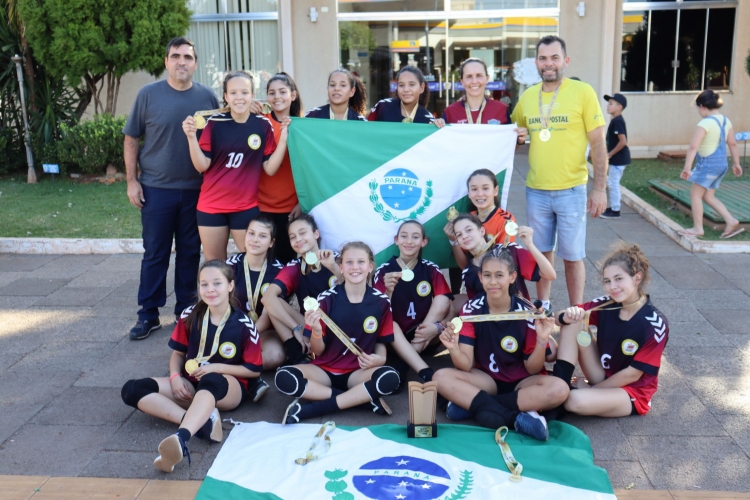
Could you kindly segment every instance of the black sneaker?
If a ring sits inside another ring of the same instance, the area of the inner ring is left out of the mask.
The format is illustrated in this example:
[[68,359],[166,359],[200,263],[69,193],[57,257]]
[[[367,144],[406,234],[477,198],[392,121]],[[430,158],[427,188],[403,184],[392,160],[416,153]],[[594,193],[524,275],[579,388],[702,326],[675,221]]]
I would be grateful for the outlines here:
[[287,407],[282,421],[282,425],[300,423],[299,413],[301,412],[301,405],[299,402],[299,398],[297,398]]
[[606,219],[619,219],[621,218],[621,214],[619,210],[617,211],[610,209],[612,208],[607,208],[600,216],[601,218]]
[[221,418],[218,409],[214,408],[208,420],[195,434],[195,436],[206,440],[210,442],[219,443],[223,440],[223,430],[221,424]]
[[370,408],[372,412],[383,416],[392,414],[392,411],[385,401],[382,397],[379,397],[374,400],[371,399],[370,404]]
[[153,320],[141,320],[139,319],[136,323],[134,327],[129,331],[130,340],[141,340],[147,338],[150,334],[152,332],[161,328],[161,323],[160,325],[159,319]]
[[253,402],[258,402],[265,394],[269,390],[270,386],[265,381],[262,377],[258,377],[254,385],[249,386],[248,391],[249,396],[251,397]]

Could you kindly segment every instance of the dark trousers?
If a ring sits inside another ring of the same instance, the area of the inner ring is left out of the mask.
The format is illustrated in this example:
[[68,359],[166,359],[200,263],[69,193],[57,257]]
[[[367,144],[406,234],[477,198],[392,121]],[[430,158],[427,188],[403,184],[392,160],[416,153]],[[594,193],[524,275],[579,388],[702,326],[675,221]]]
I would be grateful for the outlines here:
[[266,216],[272,220],[276,227],[276,235],[274,247],[274,257],[279,260],[283,265],[298,257],[296,253],[292,248],[289,239],[287,227],[289,223],[289,213],[280,213],[262,212],[262,215]]
[[138,303],[141,307],[138,314],[140,320],[156,320],[159,316],[159,308],[166,304],[166,281],[170,258],[173,238],[176,251],[174,289],[176,298],[175,315],[179,314],[186,308],[195,303],[197,296],[197,277],[201,247],[196,218],[196,207],[200,191],[148,187],[142,185],[145,202],[141,210],[143,230],[142,234],[145,253],[142,260],[138,298]]

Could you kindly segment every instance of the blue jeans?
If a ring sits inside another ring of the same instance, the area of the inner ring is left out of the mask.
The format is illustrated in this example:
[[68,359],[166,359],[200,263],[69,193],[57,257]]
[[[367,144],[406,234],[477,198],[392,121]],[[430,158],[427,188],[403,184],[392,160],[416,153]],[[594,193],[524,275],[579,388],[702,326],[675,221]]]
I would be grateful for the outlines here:
[[627,165],[619,166],[609,164],[608,181],[607,179],[610,202],[610,206],[613,211],[620,211],[621,205],[621,198],[620,181]]
[[586,185],[582,184],[569,189],[559,190],[539,190],[526,187],[527,211],[527,218],[528,224],[533,230],[533,243],[542,252],[552,252],[558,245],[558,255],[563,259],[569,261],[577,261],[585,258],[586,223],[586,206],[587,198]]
[[196,208],[200,190],[187,190],[156,188],[142,185],[145,201],[141,210],[143,230],[142,234],[145,253],[142,260],[138,296],[138,304],[142,307],[138,312],[139,319],[152,321],[159,318],[159,308],[166,304],[166,279],[170,260],[173,237],[176,251],[174,289],[176,298],[175,315],[179,314],[186,308],[195,303],[197,296],[197,277],[201,247],[196,218]]

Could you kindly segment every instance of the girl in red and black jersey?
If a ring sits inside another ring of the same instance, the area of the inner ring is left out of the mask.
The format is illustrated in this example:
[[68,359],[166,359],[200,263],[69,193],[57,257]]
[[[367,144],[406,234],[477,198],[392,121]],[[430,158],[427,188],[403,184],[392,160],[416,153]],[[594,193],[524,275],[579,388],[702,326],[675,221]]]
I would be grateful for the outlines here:
[[[260,335],[264,370],[276,369],[286,359],[283,347],[260,300],[284,265],[273,257],[276,238],[276,228],[272,220],[262,215],[250,221],[244,240],[246,250],[245,254],[237,254],[229,258],[226,263],[231,266],[235,277],[234,295],[237,299],[241,310],[253,320]],[[257,384],[253,384],[250,391],[255,403],[262,397],[269,387],[262,377],[258,377]]]
[[[391,258],[377,269],[373,280],[373,287],[388,296],[391,300],[394,322],[395,338],[393,346],[403,361],[417,373],[423,381],[431,381],[433,372],[419,355],[429,343],[439,335],[443,328],[441,322],[448,314],[453,296],[438,266],[422,257],[422,250],[428,242],[423,225],[413,219],[401,224],[394,239],[400,254]],[[405,381],[407,366],[395,366]]]
[[[575,379],[565,409],[577,414],[616,417],[647,413],[651,407],[651,399],[657,389],[661,356],[668,341],[669,327],[666,317],[652,304],[644,289],[649,280],[649,262],[638,246],[619,242],[605,259],[602,268],[602,278],[607,295],[582,305],[568,308],[556,315],[561,328],[559,351],[553,374],[570,384],[576,361],[579,362],[586,379]],[[589,311],[589,325],[597,326],[597,335],[593,341],[588,332],[582,332],[582,323],[587,311]]]
[[[382,398],[396,390],[400,383],[399,375],[393,368],[385,366],[386,356],[385,344],[393,341],[393,321],[388,296],[366,285],[375,266],[371,249],[361,241],[345,244],[341,253],[341,267],[344,283],[322,293],[318,298],[318,308],[305,311],[305,335],[310,338],[311,351],[315,356],[310,364],[283,367],[276,371],[275,384],[280,391],[297,399],[288,407],[282,423],[294,423],[370,402],[374,412],[382,415],[392,413]],[[320,319],[324,312],[362,352],[358,357]],[[314,402],[300,405],[299,397]]]
[[219,411],[235,410],[247,397],[249,382],[259,376],[263,365],[259,336],[254,323],[239,308],[234,294],[234,277],[231,267],[219,260],[206,261],[200,268],[198,288],[200,299],[197,304],[186,309],[180,317],[169,342],[173,350],[169,365],[171,376],[129,380],[122,388],[121,395],[125,404],[178,425],[178,431],[161,442],[158,448],[160,455],[154,462],[155,467],[165,472],[172,472],[174,467],[185,456],[190,457],[186,444],[194,434],[213,442],[221,442],[223,435]]
[[349,71],[343,68],[339,68],[330,73],[328,80],[328,92],[329,104],[314,108],[306,113],[304,117],[336,120],[356,120],[367,121],[365,117],[367,102],[366,88],[360,79]]
[[244,71],[228,73],[224,80],[224,99],[230,109],[230,113],[221,113],[209,117],[198,141],[196,120],[188,116],[183,123],[183,129],[188,138],[191,159],[196,169],[204,175],[197,207],[197,217],[201,241],[206,260],[220,259],[227,260],[226,248],[230,231],[240,252],[244,252],[244,235],[250,220],[259,214],[258,203],[258,190],[261,171],[273,176],[279,169],[286,152],[287,127],[291,120],[284,121],[277,145],[272,124],[264,116],[250,113],[254,89],[252,76]]
[[[301,210],[293,179],[289,153],[286,151],[281,166],[276,174],[270,177],[264,170],[261,174],[258,194],[259,200],[259,207],[262,213],[273,221],[276,227],[282,229],[277,235],[274,250],[275,256],[283,262],[288,262],[296,256],[289,242],[288,235],[283,230],[289,222],[301,214]],[[302,103],[296,83],[288,74],[281,72],[271,77],[267,84],[267,95],[268,102],[272,109],[270,113],[264,115],[272,125],[276,142],[280,142],[284,121],[290,117],[300,117],[302,113]]]
[[[569,391],[567,384],[547,375],[544,369],[547,343],[554,326],[554,319],[491,321],[474,323],[464,322],[459,332],[451,321],[439,338],[449,352],[455,368],[438,370],[434,376],[440,394],[451,402],[446,410],[449,417],[457,420],[473,415],[480,425],[495,429],[515,423],[516,431],[544,441],[548,438],[546,420],[538,412],[557,407],[567,398]],[[533,310],[533,306],[518,295],[515,285],[518,275],[515,262],[507,250],[500,248],[484,254],[480,264],[483,292],[465,304],[460,316],[484,315]]]
[[[314,297],[334,286],[342,274],[335,259],[339,256],[335,251],[319,249],[320,235],[315,219],[307,214],[303,214],[289,224],[288,231],[291,245],[299,257],[285,265],[263,296],[262,301],[267,310],[275,330],[282,339],[286,352],[288,363],[295,364],[303,360],[309,348],[309,341],[302,336],[304,321],[303,315],[289,305],[288,301],[294,293],[300,308],[305,297]],[[312,264],[308,264],[307,260],[312,260]]]
[[367,120],[371,121],[418,123],[426,124],[434,121],[434,116],[424,108],[429,101],[430,92],[423,74],[417,67],[406,65],[396,75],[397,88],[396,95],[390,98],[379,101],[371,110]]
[[[488,248],[488,238],[484,227],[476,215],[466,214],[461,214],[453,222],[453,232],[460,249],[468,253],[470,257],[463,272],[463,278],[469,300],[483,291],[479,266],[482,255],[489,250],[504,246],[502,241]],[[533,229],[521,225],[518,229],[518,237],[526,244],[527,250],[513,242],[507,245],[508,252],[514,260],[515,266],[520,273],[516,285],[519,292],[526,300],[531,300],[524,280],[537,281],[541,278],[552,280],[556,278],[555,270],[541,252],[534,246],[532,237]]]
[[484,61],[478,58],[469,58],[462,62],[459,69],[460,80],[465,90],[465,96],[445,109],[441,119],[436,120],[435,124],[440,127],[450,124],[510,124],[510,115],[508,106],[502,102],[485,98],[486,88],[489,78],[487,67]]

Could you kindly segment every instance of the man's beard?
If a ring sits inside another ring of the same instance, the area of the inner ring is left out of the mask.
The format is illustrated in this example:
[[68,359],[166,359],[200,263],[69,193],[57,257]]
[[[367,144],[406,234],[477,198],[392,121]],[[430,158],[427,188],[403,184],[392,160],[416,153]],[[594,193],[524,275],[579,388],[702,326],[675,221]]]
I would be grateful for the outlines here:
[[554,77],[545,77],[544,75],[544,71],[542,70],[538,70],[538,72],[543,81],[548,82],[555,82],[561,80],[564,75],[565,68],[563,66],[563,68],[559,70],[555,69],[554,72]]

